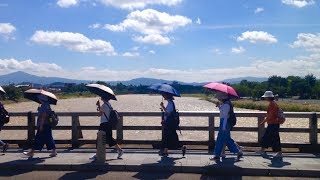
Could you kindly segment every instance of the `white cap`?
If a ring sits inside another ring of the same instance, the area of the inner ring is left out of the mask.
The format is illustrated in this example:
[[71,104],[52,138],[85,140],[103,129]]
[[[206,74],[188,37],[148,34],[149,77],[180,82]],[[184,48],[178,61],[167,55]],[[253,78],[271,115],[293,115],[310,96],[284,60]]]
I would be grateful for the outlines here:
[[273,92],[271,91],[266,91],[262,97],[265,98],[274,97]]

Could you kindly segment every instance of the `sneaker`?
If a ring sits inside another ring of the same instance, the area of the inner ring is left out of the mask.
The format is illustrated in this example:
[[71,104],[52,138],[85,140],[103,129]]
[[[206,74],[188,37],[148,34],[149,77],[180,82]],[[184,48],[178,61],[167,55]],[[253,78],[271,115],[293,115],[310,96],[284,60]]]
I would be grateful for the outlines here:
[[256,151],[256,153],[262,156],[266,156],[267,154],[265,151],[260,149],[261,150]]
[[96,154],[95,154],[88,159],[90,160],[96,160],[97,158]]
[[7,150],[9,146],[8,142],[7,144],[6,142],[3,146],[3,148],[2,152],[5,153]]
[[220,160],[220,157],[218,156],[212,156],[214,157],[210,157],[209,160],[214,160],[215,161]]
[[33,157],[35,155],[33,153],[29,152],[23,152],[24,155],[29,157]]
[[184,157],[186,153],[186,146],[183,146],[182,149],[182,156]]
[[118,153],[118,157],[116,158],[120,159],[124,152],[122,151],[124,150],[119,150]]
[[53,157],[57,156],[57,152],[55,151],[53,152],[48,156]]
[[282,158],[283,156],[281,152],[277,152],[279,153],[275,153],[277,154],[274,156],[272,157],[277,158]]
[[166,153],[162,152],[160,155],[160,156],[167,157],[168,157],[168,153]]
[[239,151],[237,155],[237,160],[241,160],[239,159],[243,157],[243,152],[241,151]]

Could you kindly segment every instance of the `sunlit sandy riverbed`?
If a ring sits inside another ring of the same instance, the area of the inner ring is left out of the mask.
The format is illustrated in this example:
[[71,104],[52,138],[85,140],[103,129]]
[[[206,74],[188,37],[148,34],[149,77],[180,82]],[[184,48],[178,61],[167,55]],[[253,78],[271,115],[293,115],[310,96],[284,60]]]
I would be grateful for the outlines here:
[[[159,105],[162,99],[161,96],[153,95],[121,95],[116,97],[118,97],[118,101],[110,101],[114,108],[121,112],[150,112],[159,111]],[[96,98],[87,98],[65,99],[59,100],[57,106],[52,106],[55,111],[60,112],[89,112],[96,111],[95,102],[97,101],[98,97]],[[192,97],[182,97],[175,100],[177,109],[181,111],[216,111],[218,110],[212,103]],[[160,125],[160,117],[124,117],[124,125],[129,126],[149,126]],[[160,131],[124,131],[124,139],[153,140],[159,140],[161,137]],[[23,102],[21,103],[6,105],[6,108],[11,112],[19,112],[36,111],[38,104],[31,102]],[[281,136],[282,142],[292,142],[303,143],[309,141],[308,134],[300,133],[282,133]],[[182,135],[179,139],[186,140],[190,140],[194,141],[199,140],[208,140],[208,132],[196,131],[183,131]],[[181,117],[181,126],[208,126],[208,118],[192,117]],[[234,139],[238,141],[250,141],[255,142],[257,138],[257,132],[233,132]],[[7,131],[3,130],[0,134],[1,139],[25,139],[27,134],[26,131]],[[308,128],[308,119],[288,119],[282,127],[299,128]],[[256,118],[238,118],[237,126],[244,127],[257,127],[257,122]],[[99,117],[83,117],[79,119],[81,125],[99,125]],[[54,137],[57,139],[62,139],[71,138],[71,131],[54,131]],[[26,125],[26,117],[16,117],[11,119],[11,122],[7,125]],[[96,131],[84,131],[84,139],[96,139]],[[60,125],[71,125],[71,118],[61,118]],[[249,111],[251,110],[235,108],[235,111]],[[215,124],[218,125],[218,118],[216,118]]]

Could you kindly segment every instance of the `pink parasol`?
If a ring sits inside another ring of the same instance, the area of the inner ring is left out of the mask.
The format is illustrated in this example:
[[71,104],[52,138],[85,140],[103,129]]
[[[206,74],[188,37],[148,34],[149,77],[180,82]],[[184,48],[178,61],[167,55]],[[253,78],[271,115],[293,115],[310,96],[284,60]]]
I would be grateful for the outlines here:
[[214,83],[210,83],[203,86],[203,87],[213,90],[223,92],[232,96],[239,98],[239,97],[236,91],[231,86],[221,83],[216,83],[212,82]]

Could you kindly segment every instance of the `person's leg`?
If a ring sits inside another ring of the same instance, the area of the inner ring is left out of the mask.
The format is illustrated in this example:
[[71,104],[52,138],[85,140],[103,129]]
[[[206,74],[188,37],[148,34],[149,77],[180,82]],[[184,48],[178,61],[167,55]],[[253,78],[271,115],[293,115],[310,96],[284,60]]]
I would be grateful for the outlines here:
[[117,150],[118,154],[118,158],[121,158],[122,154],[123,156],[123,151],[119,144],[118,145],[116,141],[113,137],[112,128],[111,124],[107,124],[106,127],[106,140],[107,142],[106,143],[110,146],[108,147],[112,147],[115,146]]
[[2,146],[6,144],[1,140],[0,139],[0,145]]
[[47,150],[52,150],[52,154],[51,152],[50,157],[55,157],[57,155],[55,143],[52,135],[52,129],[50,127],[46,127],[45,130],[46,142]]
[[227,137],[227,133],[226,129],[224,132],[221,127],[220,129],[219,127],[219,131],[218,136],[216,142],[214,153],[215,157],[220,157],[223,147],[225,144],[225,142]]
[[225,152],[226,150],[226,144],[224,144],[222,149],[221,156],[221,157],[225,158],[226,156]]
[[3,149],[2,151],[4,154],[7,150],[9,146],[9,144],[4,142],[1,140],[0,141],[0,145],[1,145]]
[[33,147],[27,152],[22,153],[24,154],[31,157],[34,155],[35,150],[39,150],[39,151],[43,149],[44,143],[44,135],[42,130],[41,132],[39,128],[38,127],[34,142]]
[[275,124],[276,125],[273,125],[272,141],[272,148],[273,152],[277,152],[275,156],[276,157],[282,157],[281,145],[279,133],[280,126],[279,124]]
[[163,134],[163,142],[162,140],[163,150],[162,155],[167,156],[168,154],[169,140],[170,140],[169,137],[170,139],[169,134],[170,136],[169,128],[165,126],[164,125]]
[[262,155],[265,155],[266,154],[265,149],[269,147],[271,143],[271,138],[270,138],[272,130],[271,132],[271,127],[272,126],[268,125],[266,130],[261,140],[261,149],[258,151],[256,152]]

